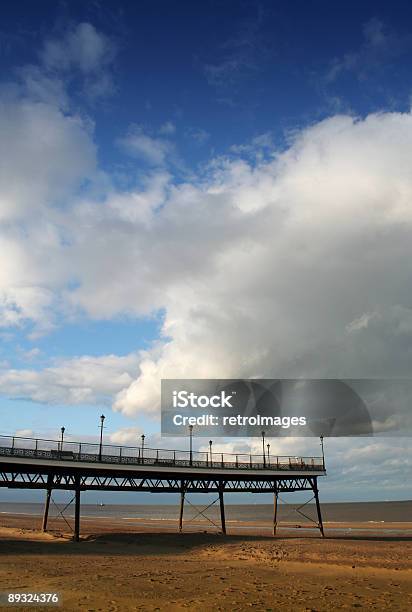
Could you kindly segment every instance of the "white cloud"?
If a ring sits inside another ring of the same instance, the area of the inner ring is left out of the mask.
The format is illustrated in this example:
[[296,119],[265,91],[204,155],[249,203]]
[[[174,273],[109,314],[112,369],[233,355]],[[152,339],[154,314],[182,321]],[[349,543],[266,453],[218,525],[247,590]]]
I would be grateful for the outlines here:
[[33,215],[37,215],[40,208],[65,205],[84,180],[95,172],[96,156],[95,146],[92,141],[88,125],[80,117],[63,113],[58,107],[26,98],[0,99],[0,132],[2,136],[0,143],[0,191],[1,197],[0,220]]
[[125,356],[107,355],[97,357],[87,356],[57,361],[52,365],[42,370],[26,369],[10,369],[0,372],[0,392],[8,396],[29,399],[35,401],[56,404],[87,404],[110,403],[117,392],[130,384],[136,375],[139,359],[137,354],[130,354]]
[[59,223],[59,217],[85,181],[94,179],[96,168],[96,152],[87,124],[77,116],[65,113],[56,106],[19,97],[0,99],[0,196],[0,251],[2,263],[0,269],[0,326],[21,325],[30,320],[35,322],[39,329],[46,330],[53,326],[53,310],[58,300],[58,287],[65,284],[68,280],[69,266],[60,259],[63,255],[60,250],[65,239],[63,225]]
[[28,362],[35,361],[42,353],[42,351],[37,347],[33,347],[32,349],[26,350],[25,350],[20,347],[18,347],[18,352],[22,359]]
[[141,159],[154,166],[163,166],[166,162],[171,160],[175,153],[174,145],[168,139],[154,137],[146,133],[141,126],[134,125],[130,127],[127,135],[118,141],[120,145],[131,155]]
[[114,50],[113,44],[108,37],[103,34],[98,32],[92,24],[88,23],[81,23],[64,33],[63,37],[57,38],[47,40],[40,55],[45,66],[50,69],[63,70],[74,68],[79,69],[82,73],[87,74],[94,73],[100,71],[102,67],[108,64],[113,60]]
[[21,89],[27,97],[33,102],[41,102],[66,110],[69,108],[69,98],[67,94],[65,85],[63,80],[59,78],[55,74],[51,75],[46,73],[43,68],[35,65],[28,65],[21,68],[18,73],[20,78]]
[[149,359],[147,360],[143,359],[140,363],[140,371],[143,376],[131,382],[131,384],[123,388],[118,394],[114,403],[114,409],[122,411],[130,416],[134,415],[136,411],[136,399],[139,398],[139,403],[146,412],[152,413],[152,415],[159,416],[160,403],[159,402],[159,383],[160,385],[159,372],[156,363]]
[[134,191],[126,193],[115,193],[107,200],[107,210],[113,212],[113,219],[122,220],[130,223],[151,224],[153,219],[153,215],[158,207],[162,205],[167,197],[167,193],[171,186],[171,178],[170,173],[158,171],[156,173],[143,178],[141,182],[142,186],[141,191]]
[[20,430],[16,430],[14,434],[17,437],[33,437],[33,430],[29,429],[18,429]]
[[38,287],[31,287],[29,286],[17,287],[10,286],[0,293],[0,327],[7,327],[20,326],[29,320],[33,320],[39,322],[39,331],[53,328],[47,313],[52,306],[54,299],[52,292]]
[[257,161],[262,161],[267,153],[271,155],[275,149],[273,140],[270,132],[266,132],[254,137],[249,143],[237,145],[231,145],[230,150],[235,154],[254,159]]
[[[87,184],[97,183],[96,156],[92,122],[71,109],[65,85],[58,75],[47,71],[44,65],[27,65],[18,70],[18,81],[0,88],[0,224],[0,251],[2,264],[0,268],[0,326],[22,326],[30,320],[35,322],[36,328],[32,331],[33,337],[52,328],[54,324],[54,312],[61,304],[58,293],[70,279],[69,265],[63,254],[65,241],[70,239],[65,233],[63,215],[69,210],[72,203]],[[83,60],[83,69],[93,65]],[[64,36],[60,44],[65,44]]]
[[142,430],[136,427],[125,427],[115,432],[110,435],[110,444],[129,445],[135,447],[139,447],[141,443],[141,436],[143,432]]
[[116,48],[113,41],[89,23],[83,22],[47,40],[40,52],[41,67],[40,78],[35,67],[30,67],[26,72],[25,78],[28,85],[34,93],[47,91],[56,94],[55,90],[58,83],[57,75],[64,75],[65,83],[71,84],[73,74],[80,74],[82,78],[83,90],[83,97],[90,100],[94,100],[114,93],[115,89],[112,76],[111,69],[116,53]]
[[[412,218],[409,201],[412,189],[408,151],[412,145],[412,120],[410,114],[379,114],[360,121],[347,117],[333,117],[302,132],[290,149],[270,162],[253,167],[244,162],[222,162],[208,183],[175,188],[147,231],[140,235],[142,251],[152,254],[146,261],[149,271],[145,299],[151,294],[152,306],[165,308],[164,334],[170,339],[155,357],[148,355],[138,380],[118,396],[115,406],[129,414],[137,410],[157,411],[159,380],[163,377],[287,376],[324,375],[334,376],[405,375],[409,372],[408,331],[399,332],[399,307],[406,309],[410,299],[405,261],[411,256],[407,230]],[[365,314],[379,310],[380,317],[369,317],[367,326]],[[82,302],[85,307],[88,300],[83,289]],[[356,326],[358,334],[347,334]],[[154,287],[164,289],[159,296]]]
[[159,129],[159,134],[169,136],[167,135],[172,135],[176,133],[176,127],[174,123],[170,121],[168,121],[161,125]]

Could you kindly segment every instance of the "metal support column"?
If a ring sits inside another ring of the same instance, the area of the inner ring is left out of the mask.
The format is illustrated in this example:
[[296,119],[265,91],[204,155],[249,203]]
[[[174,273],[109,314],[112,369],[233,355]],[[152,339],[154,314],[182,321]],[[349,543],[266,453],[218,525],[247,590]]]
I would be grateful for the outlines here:
[[317,482],[317,476],[316,476],[312,478],[313,490],[316,503],[318,522],[318,526],[320,530],[322,537],[324,537],[324,532],[322,518],[320,505],[318,493]]
[[219,486],[219,496],[220,506],[221,522],[222,532],[225,536],[226,534],[225,513],[224,504],[224,491],[225,483],[221,483]]
[[184,510],[185,494],[185,482],[183,479],[181,482],[181,499],[180,504],[179,525],[179,531],[181,534],[183,527],[183,514]]
[[80,533],[80,477],[76,475],[75,482],[76,486],[75,493],[75,520],[74,535],[74,539],[77,543],[79,541]]
[[278,497],[278,493],[277,488],[274,492],[274,506],[273,525],[273,533],[274,537],[276,535],[277,523],[277,517]]
[[53,476],[52,474],[49,474],[47,480],[46,498],[45,502],[43,518],[42,525],[42,532],[46,532],[47,528],[47,524],[50,504],[51,494],[52,490]]

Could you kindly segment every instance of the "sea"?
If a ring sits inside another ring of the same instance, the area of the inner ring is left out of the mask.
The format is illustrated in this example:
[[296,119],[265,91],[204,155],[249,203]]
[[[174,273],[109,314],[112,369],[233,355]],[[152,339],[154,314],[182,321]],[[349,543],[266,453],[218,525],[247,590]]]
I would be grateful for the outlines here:
[[[321,503],[323,521],[345,523],[349,522],[364,523],[393,523],[412,522],[412,500],[406,501],[328,503]],[[153,504],[105,504],[101,503],[89,504],[84,503],[81,507],[81,516],[85,518],[127,520],[177,520],[179,512],[179,505]],[[236,522],[255,522],[270,523],[273,519],[273,504],[225,504],[226,520]],[[310,520],[316,519],[316,508],[314,503],[302,505],[284,503],[280,500],[278,506],[278,520],[288,522]],[[43,512],[43,503],[24,503],[0,502],[0,514],[27,515],[40,516]],[[185,507],[185,518],[189,519],[205,506],[196,502],[196,507],[187,503]],[[218,504],[214,504],[206,512],[207,516],[218,518],[219,514]],[[50,509],[50,515],[56,514],[64,508],[66,504],[53,504]],[[74,509],[73,504],[65,509],[64,513],[67,517],[73,515]]]

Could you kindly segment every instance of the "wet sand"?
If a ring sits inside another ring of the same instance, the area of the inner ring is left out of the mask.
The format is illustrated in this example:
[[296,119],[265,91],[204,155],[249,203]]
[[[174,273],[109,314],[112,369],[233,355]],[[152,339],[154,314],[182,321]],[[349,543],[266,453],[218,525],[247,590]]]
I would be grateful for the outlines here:
[[[39,533],[39,517],[2,514],[0,520],[0,590],[59,592],[62,598],[61,610],[73,611],[186,610],[258,610],[315,611],[343,609],[412,610],[412,523],[395,523],[384,526],[367,523],[326,524],[326,539],[320,539],[318,531],[281,530],[275,539],[268,534],[267,525],[228,523],[229,536],[222,536],[205,523],[186,525],[184,534],[176,534],[176,524],[170,521],[108,520],[82,517],[82,542],[71,542],[68,526],[62,521],[54,519],[51,533]],[[54,608],[38,606],[24,609],[49,610]]]

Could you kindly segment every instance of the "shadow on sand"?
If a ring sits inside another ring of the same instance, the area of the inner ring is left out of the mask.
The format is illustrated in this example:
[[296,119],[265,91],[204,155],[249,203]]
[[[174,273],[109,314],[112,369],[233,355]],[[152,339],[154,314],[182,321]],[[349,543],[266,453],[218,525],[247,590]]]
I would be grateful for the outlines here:
[[[261,535],[222,535],[217,533],[191,532],[179,534],[146,532],[142,533],[118,532],[82,536],[80,542],[74,542],[69,535],[55,532],[49,535],[49,539],[38,539],[39,532],[23,533],[18,537],[14,538],[6,536],[0,539],[0,555],[83,555],[142,555],[157,555],[184,554],[188,551],[210,545],[250,543],[265,542],[270,542],[274,544],[290,541],[316,539],[312,537],[292,535],[267,536]],[[345,541],[403,542],[412,541],[412,536],[381,535],[377,534],[373,535],[338,535],[326,534],[325,538],[316,537],[317,542],[338,541]]]

